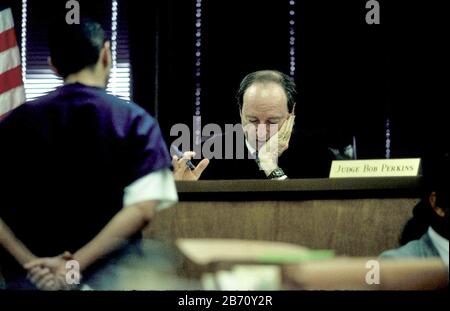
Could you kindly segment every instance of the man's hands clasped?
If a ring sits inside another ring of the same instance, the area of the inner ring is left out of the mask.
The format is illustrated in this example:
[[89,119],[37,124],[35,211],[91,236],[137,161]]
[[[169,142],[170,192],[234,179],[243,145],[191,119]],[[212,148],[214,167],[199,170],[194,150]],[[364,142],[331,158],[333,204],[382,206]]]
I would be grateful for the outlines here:
[[25,264],[24,267],[28,272],[27,277],[39,290],[72,290],[77,288],[78,284],[69,284],[67,281],[67,272],[68,274],[67,262],[73,260],[73,256],[68,251],[63,254],[55,257],[37,258]]

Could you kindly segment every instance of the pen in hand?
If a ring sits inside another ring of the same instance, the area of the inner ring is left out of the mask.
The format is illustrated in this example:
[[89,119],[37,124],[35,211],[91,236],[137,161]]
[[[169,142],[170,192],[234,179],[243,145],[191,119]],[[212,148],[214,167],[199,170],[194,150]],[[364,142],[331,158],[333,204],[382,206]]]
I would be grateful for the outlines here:
[[[175,145],[172,145],[172,149],[173,149],[177,157],[181,159],[182,157],[183,159],[184,153],[179,150]],[[196,169],[195,168],[195,167],[191,161],[189,159],[186,163],[187,166],[192,170]]]

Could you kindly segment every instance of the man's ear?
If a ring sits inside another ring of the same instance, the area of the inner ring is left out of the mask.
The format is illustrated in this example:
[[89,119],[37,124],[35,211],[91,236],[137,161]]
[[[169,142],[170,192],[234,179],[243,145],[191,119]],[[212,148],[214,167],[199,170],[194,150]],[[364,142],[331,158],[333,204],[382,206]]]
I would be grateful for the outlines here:
[[101,64],[105,67],[110,67],[112,62],[111,50],[109,41],[106,41],[103,46],[103,47],[100,52],[100,58]]
[[47,60],[47,62],[49,66],[53,73],[54,72],[57,76],[61,76],[56,68],[53,64],[51,57],[48,57]]
[[445,217],[445,210],[442,208],[437,206],[436,202],[437,200],[436,196],[436,192],[432,192],[429,197],[429,202],[432,208],[437,215],[441,217]]

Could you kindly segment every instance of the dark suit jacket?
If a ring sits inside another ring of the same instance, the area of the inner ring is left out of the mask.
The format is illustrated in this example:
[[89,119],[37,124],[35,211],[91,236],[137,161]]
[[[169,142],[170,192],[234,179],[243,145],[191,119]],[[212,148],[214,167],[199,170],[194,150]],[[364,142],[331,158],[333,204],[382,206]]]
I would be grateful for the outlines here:
[[[289,178],[324,178],[328,177],[333,155],[328,149],[325,143],[318,140],[304,133],[296,131],[291,137],[289,148],[280,156],[278,164]],[[249,152],[244,143],[245,155],[244,159],[210,159],[210,164],[205,170],[200,178],[201,180],[248,179],[267,179],[265,174],[259,167],[255,160],[249,157]],[[225,150],[224,135],[212,138],[218,140],[222,143],[222,150]]]

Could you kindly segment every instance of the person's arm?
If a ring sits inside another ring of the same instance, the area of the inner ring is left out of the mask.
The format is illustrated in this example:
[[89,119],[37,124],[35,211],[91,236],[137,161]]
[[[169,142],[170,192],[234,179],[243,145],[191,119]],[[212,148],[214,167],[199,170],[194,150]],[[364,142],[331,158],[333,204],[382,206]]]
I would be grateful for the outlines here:
[[8,252],[18,263],[22,265],[28,262],[37,258],[20,240],[16,238],[16,237],[12,231],[0,217],[0,246],[3,246]]
[[[105,256],[118,248],[125,243],[129,237],[143,229],[151,220],[154,214],[154,209],[159,201],[146,201],[126,206],[112,218],[102,230],[89,242],[74,253],[69,259],[75,260],[79,263],[80,271],[84,270],[100,258]],[[31,271],[31,277],[38,272],[37,267],[45,267],[49,268],[49,272],[57,274],[57,273],[64,274],[66,270],[65,264],[67,260],[60,256],[55,257],[39,258],[26,263],[25,268]]]
[[75,252],[73,257],[80,265],[80,270],[83,271],[89,266],[97,260],[113,251],[123,244],[126,240],[134,234],[142,230],[152,219],[154,215],[154,208],[160,202],[156,201],[148,201],[138,203],[125,207],[111,219],[109,223],[102,229],[98,235],[82,248]]
[[108,223],[93,239],[80,249],[73,255],[67,254],[64,256],[59,256],[47,258],[39,258],[25,265],[25,268],[30,271],[29,277],[32,282],[42,289],[57,289],[70,288],[63,281],[59,281],[57,287],[47,284],[46,279],[51,280],[50,274],[57,276],[59,280],[65,280],[66,268],[66,261],[74,259],[78,261],[81,271],[100,258],[116,249],[131,236],[145,227],[151,220],[155,212],[167,208],[176,202],[178,198],[175,185],[172,174],[167,168],[147,175],[134,182],[124,190],[124,208],[113,217]]
[[53,290],[70,289],[73,287],[65,282],[67,270],[66,266],[67,260],[77,260],[81,272],[102,257],[110,253],[120,247],[130,237],[137,232],[143,229],[151,220],[154,214],[154,208],[158,203],[158,201],[147,201],[127,206],[126,206],[112,218],[104,228],[89,242],[72,255],[68,253],[54,257],[38,258],[26,263],[24,266],[29,272],[28,277],[37,288],[45,290]]

